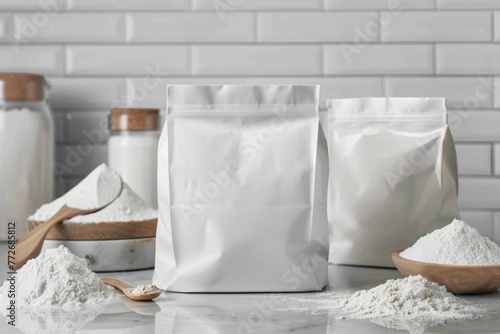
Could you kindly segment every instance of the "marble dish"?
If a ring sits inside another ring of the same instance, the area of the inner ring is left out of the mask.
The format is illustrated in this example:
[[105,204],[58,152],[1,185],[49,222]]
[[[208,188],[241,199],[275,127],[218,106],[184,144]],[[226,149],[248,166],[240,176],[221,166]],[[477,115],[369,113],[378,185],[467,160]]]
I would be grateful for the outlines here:
[[119,239],[111,240],[62,240],[46,239],[43,244],[42,251],[46,249],[55,248],[63,245],[69,249],[75,255],[86,259],[90,269],[96,272],[147,269],[154,267],[155,257],[155,236],[148,238]]

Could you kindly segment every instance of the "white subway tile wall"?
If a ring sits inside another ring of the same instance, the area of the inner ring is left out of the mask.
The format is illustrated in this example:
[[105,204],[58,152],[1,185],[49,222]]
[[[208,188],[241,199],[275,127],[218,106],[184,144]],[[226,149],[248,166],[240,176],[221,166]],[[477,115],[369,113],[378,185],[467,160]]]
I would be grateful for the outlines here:
[[367,45],[362,51],[353,50],[343,45],[328,45],[324,46],[324,52],[325,74],[341,74],[345,75],[356,74],[374,74],[383,75],[406,74],[410,75],[415,74],[433,74],[433,45]]
[[381,38],[384,41],[413,42],[421,41],[432,42],[467,41],[491,41],[492,35],[492,27],[491,13],[486,11],[474,12],[476,11],[417,11],[413,12],[405,11],[400,11],[396,14],[390,16],[382,23]]
[[[263,42],[337,42],[341,41],[346,42],[352,42],[360,29],[379,16],[377,13],[361,12],[296,12],[279,12],[259,13],[257,17],[258,24],[257,25],[258,32],[256,41]],[[373,30],[370,31],[374,40],[378,40],[378,27],[374,26]]]
[[12,20],[12,16],[7,14],[0,14],[0,41],[10,40],[7,38],[9,38],[8,33],[10,32],[9,29],[9,25],[11,24]]
[[24,45],[20,46],[15,45],[11,46],[7,45],[0,45],[0,71],[9,72],[32,72],[43,73],[49,75],[55,74],[60,75],[64,73],[63,64],[64,50],[62,46],[28,46]]
[[485,75],[492,74],[500,74],[500,45],[496,44],[476,44],[472,45],[464,44],[448,44],[436,46],[436,64],[437,74],[469,74],[474,75],[481,74]]
[[0,71],[43,73],[52,85],[50,101],[55,115],[57,145],[56,188],[59,195],[74,185],[97,165],[107,160],[107,117],[111,107],[156,107],[165,110],[165,85],[170,84],[249,83],[262,84],[321,84],[322,108],[327,98],[398,96],[443,96],[447,98],[450,128],[457,145],[461,216],[483,234],[500,241],[500,45],[500,0],[219,0],[215,1],[199,0],[1,0],[0,5]]
[[156,67],[166,75],[190,75],[189,47],[182,45],[161,46],[155,45],[144,45],[140,47],[132,46],[68,46],[66,49],[66,71],[68,74],[83,75],[148,75],[148,68],[152,69]]
[[284,75],[288,76],[297,75],[321,75],[321,46],[315,45],[201,45],[192,47],[192,69],[193,75],[215,75],[219,74],[226,75]]
[[21,13],[14,15],[14,34],[16,38],[20,43],[36,42],[56,42],[69,43],[88,42],[92,43],[105,42],[124,42],[126,29],[126,14],[118,13],[92,13],[92,15],[80,13],[63,13],[59,11],[49,12],[42,10],[42,13],[39,12]]
[[391,6],[398,6],[395,8],[408,9],[434,9],[434,0],[402,0],[398,1],[390,0],[326,0],[326,8],[329,9],[382,9],[380,10],[391,8]]
[[164,13],[132,13],[127,15],[129,19],[127,23],[128,41],[133,42],[176,42],[181,43],[198,42],[202,43],[215,42],[250,42],[254,41],[254,19],[255,15],[252,13],[246,13],[232,12],[221,17],[212,12],[206,13],[184,12],[166,12]]

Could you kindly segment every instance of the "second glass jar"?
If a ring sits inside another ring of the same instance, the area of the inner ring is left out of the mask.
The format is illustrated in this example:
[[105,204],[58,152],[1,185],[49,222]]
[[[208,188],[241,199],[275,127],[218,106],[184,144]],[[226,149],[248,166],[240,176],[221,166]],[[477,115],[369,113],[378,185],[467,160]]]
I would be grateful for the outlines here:
[[143,199],[154,208],[158,208],[157,199],[157,155],[159,136],[159,109],[112,109],[110,119],[110,123],[111,135],[108,142],[108,160],[109,166],[118,172],[126,183]]

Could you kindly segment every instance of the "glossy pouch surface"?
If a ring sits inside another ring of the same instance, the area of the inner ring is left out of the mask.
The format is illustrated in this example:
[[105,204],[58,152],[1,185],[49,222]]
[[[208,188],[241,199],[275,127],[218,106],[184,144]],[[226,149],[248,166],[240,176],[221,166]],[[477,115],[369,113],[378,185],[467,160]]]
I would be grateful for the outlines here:
[[321,290],[327,283],[328,227],[326,212],[326,142],[318,146],[319,127],[318,112],[319,86],[189,86],[175,85],[167,87],[167,115],[159,145],[158,185],[159,195],[159,218],[157,232],[156,263],[153,282],[162,289],[185,292],[248,292]]
[[365,99],[341,99],[328,101],[328,119],[323,122],[328,143],[330,168],[328,209],[330,229],[330,263],[394,267],[390,256],[393,251],[410,246],[420,237],[438,228],[442,228],[459,215],[457,205],[457,172],[455,147],[448,128],[445,102],[444,98],[369,98]]

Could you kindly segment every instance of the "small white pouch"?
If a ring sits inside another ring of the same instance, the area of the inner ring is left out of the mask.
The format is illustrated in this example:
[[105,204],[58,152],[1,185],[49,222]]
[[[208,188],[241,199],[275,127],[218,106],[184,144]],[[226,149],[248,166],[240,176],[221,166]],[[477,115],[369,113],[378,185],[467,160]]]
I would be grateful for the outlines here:
[[330,170],[328,210],[330,229],[330,262],[341,264],[394,267],[390,256],[393,251],[411,246],[418,238],[438,228],[443,227],[459,216],[457,204],[457,169],[455,148],[447,122],[447,114],[444,98],[367,98],[363,99],[337,99],[328,101],[328,115],[325,126],[329,152],[329,166]]

